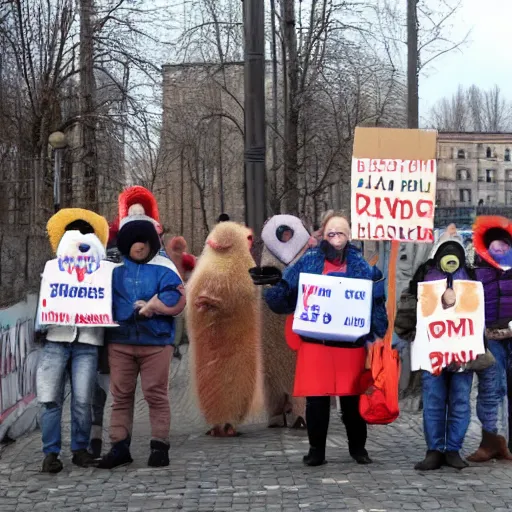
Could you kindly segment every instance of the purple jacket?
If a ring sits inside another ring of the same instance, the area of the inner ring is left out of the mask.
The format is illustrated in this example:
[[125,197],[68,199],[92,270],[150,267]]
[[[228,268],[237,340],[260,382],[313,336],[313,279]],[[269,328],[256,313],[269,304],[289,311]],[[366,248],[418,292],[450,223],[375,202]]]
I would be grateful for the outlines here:
[[489,266],[483,266],[475,268],[476,279],[483,283],[485,298],[485,307],[486,327],[492,329],[507,328],[509,323],[512,319],[512,270],[505,271]]
[[[424,281],[430,281],[441,280],[446,279],[446,274],[435,267],[431,267],[426,273]],[[469,275],[464,268],[461,268],[455,272],[453,276],[454,280],[466,280],[471,279]]]

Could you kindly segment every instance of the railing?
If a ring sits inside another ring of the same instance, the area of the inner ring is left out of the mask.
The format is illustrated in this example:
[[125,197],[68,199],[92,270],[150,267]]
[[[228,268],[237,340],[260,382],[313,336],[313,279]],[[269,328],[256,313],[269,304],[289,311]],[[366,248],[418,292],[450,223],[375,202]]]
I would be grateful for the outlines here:
[[512,219],[512,206],[481,206],[461,207],[437,207],[435,211],[435,218],[434,222],[436,228],[443,228],[451,223],[455,223],[458,228],[471,228],[475,218],[480,215],[497,215],[506,217]]

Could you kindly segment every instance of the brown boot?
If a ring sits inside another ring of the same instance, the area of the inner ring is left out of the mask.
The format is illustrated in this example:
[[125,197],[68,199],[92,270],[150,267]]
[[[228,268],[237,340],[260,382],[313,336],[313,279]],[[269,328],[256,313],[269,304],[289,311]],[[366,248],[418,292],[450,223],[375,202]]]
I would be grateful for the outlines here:
[[512,455],[508,449],[505,437],[482,430],[482,440],[480,445],[476,452],[466,458],[471,462],[486,462],[492,459],[499,459],[512,460]]

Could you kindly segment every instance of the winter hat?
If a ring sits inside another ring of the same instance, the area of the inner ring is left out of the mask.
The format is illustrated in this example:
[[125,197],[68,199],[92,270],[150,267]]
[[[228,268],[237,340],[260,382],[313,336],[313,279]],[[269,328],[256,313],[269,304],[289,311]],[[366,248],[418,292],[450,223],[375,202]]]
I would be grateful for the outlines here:
[[455,241],[448,241],[439,246],[439,247],[435,254],[435,260],[437,265],[445,256],[456,256],[458,259],[460,267],[465,264],[465,251],[462,245]]
[[117,234],[117,246],[119,250],[124,256],[128,256],[131,248],[134,243],[149,243],[151,250],[148,260],[153,258],[157,254],[161,247],[159,235],[160,228],[158,206],[155,198],[151,192],[143,187],[139,186],[133,186],[122,192],[119,197],[119,230]]
[[78,208],[64,208],[55,213],[49,220],[46,227],[52,249],[55,254],[60,241],[65,232],[71,230],[95,232],[94,233],[105,248],[108,240],[108,234],[109,230],[107,220],[103,217],[89,210]]
[[261,237],[268,250],[283,263],[287,266],[308,243],[310,236],[307,230],[300,219],[294,216],[282,214],[283,215],[276,215],[267,220],[263,228]]
[[499,227],[495,227],[487,230],[483,236],[484,244],[486,248],[490,248],[489,247],[493,241],[498,240],[502,241],[512,247],[512,236],[504,229]]
[[509,220],[505,217],[499,216],[478,216],[473,226],[473,243],[476,254],[483,260],[495,268],[502,268],[489,251],[489,246],[491,242],[498,239],[512,245],[511,233],[512,231]]
[[138,243],[149,243],[151,248],[148,260],[153,258],[159,251],[161,246],[159,237],[154,224],[149,217],[142,215],[137,215],[126,218],[126,222],[121,222],[121,226],[117,238],[117,247],[123,256],[129,256],[130,250],[133,244]]

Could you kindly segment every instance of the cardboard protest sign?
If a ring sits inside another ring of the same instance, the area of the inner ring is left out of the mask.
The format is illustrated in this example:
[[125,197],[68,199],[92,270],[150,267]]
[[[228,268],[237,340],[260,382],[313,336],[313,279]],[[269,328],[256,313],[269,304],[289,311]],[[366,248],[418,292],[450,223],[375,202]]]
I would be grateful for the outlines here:
[[107,261],[101,261],[100,266],[92,274],[86,274],[82,281],[78,281],[76,273],[70,273],[62,267],[62,263],[57,259],[47,261],[42,277],[39,300],[38,315],[38,322],[42,325],[65,325],[88,326],[117,326],[112,317],[112,271],[116,265]]
[[357,128],[355,133],[351,178],[351,204],[352,238],[360,240],[392,240],[410,242],[432,242],[436,184],[436,131],[378,128]]
[[347,278],[324,275],[301,273],[299,280],[299,290],[297,304],[294,316],[293,331],[298,334],[316,339],[337,341],[353,342],[370,332],[373,281],[368,280]]
[[411,349],[411,371],[426,370],[437,375],[453,362],[462,364],[476,359],[477,355],[485,353],[484,340],[485,316],[484,295],[482,283],[474,281],[456,280],[452,283],[456,298],[454,306],[445,308],[442,303],[441,298],[447,287],[447,280],[424,282],[418,284],[418,297],[416,337]]

